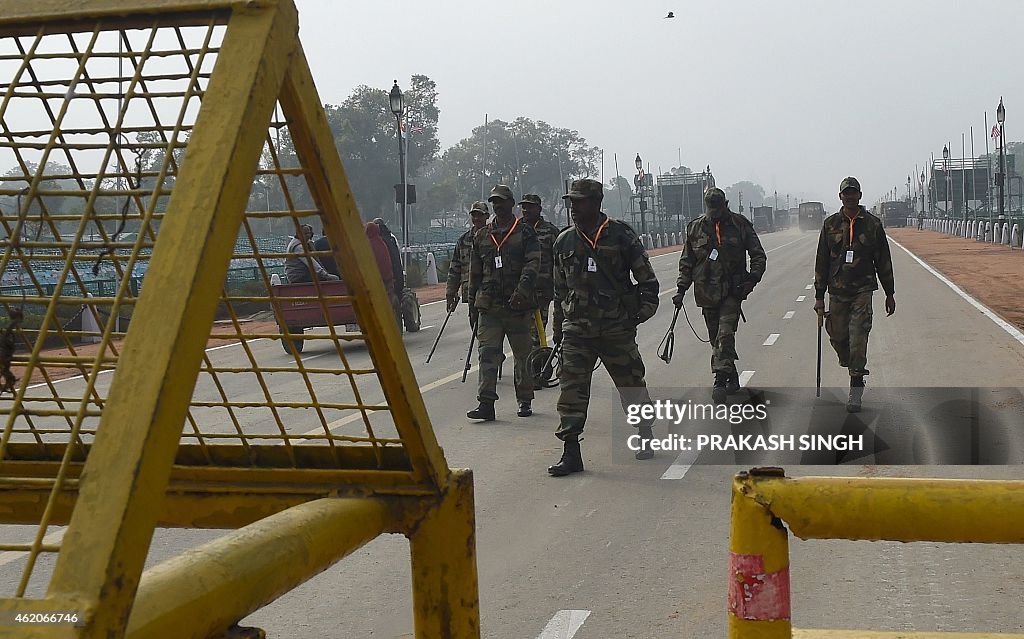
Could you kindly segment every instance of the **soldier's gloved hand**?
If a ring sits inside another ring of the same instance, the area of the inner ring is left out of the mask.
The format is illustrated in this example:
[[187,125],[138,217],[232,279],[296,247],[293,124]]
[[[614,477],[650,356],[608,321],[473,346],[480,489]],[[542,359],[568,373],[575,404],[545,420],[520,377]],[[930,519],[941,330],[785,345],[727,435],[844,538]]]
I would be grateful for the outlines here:
[[475,306],[475,302],[469,301],[469,314],[470,324],[472,328],[475,328],[478,322],[479,312]]
[[741,300],[745,300],[753,290],[755,286],[754,282],[748,279],[739,284],[736,289],[736,294]]
[[509,299],[508,305],[511,310],[521,310],[527,308],[528,302],[525,296],[518,291],[515,291]]
[[814,306],[814,311],[818,314],[819,318],[823,318],[825,310],[825,306],[824,299],[816,299]]
[[447,312],[451,313],[455,311],[458,305],[460,300],[458,295],[450,295],[446,297],[446,308]]
[[679,289],[672,299],[673,303],[676,308],[680,308],[682,306],[686,291],[685,289]]

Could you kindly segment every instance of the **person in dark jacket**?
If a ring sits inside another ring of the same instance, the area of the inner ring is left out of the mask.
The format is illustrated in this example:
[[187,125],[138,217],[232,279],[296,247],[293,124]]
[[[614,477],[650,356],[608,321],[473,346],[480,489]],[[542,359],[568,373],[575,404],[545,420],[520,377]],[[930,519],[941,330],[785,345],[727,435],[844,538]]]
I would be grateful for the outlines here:
[[402,256],[397,239],[386,224],[384,220],[378,217],[372,221],[379,227],[381,237],[387,245],[391,261],[393,273],[394,291],[400,300],[403,290],[405,287],[405,277]]
[[365,231],[375,258],[378,267],[381,273],[385,288],[389,294],[389,299],[394,290],[394,274],[392,262],[387,245],[381,235],[379,226],[373,222],[365,224]]
[[[340,271],[333,255],[322,255],[317,258],[327,272],[340,277]],[[322,236],[313,243],[314,250],[318,252],[331,252],[331,247],[325,229],[322,229]]]
[[[888,317],[897,310],[894,295],[894,271],[888,242],[881,220],[860,205],[861,189],[859,181],[853,177],[846,177],[840,184],[841,209],[824,220],[819,239],[815,265],[815,311],[822,316],[831,343],[841,366],[848,369],[850,377],[850,392],[846,411],[853,413],[861,410],[865,376],[869,374],[867,367],[868,335],[872,326],[872,298],[880,283],[885,295],[885,310]],[[825,312],[825,293],[829,294],[829,312]]]

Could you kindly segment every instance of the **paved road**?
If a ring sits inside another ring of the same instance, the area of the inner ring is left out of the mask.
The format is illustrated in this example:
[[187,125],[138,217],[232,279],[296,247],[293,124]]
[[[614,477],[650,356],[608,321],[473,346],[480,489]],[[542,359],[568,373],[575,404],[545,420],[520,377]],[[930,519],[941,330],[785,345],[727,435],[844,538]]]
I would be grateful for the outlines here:
[[[442,302],[423,308],[424,331],[405,339],[439,439],[452,466],[472,467],[475,471],[483,635],[487,637],[692,637],[725,636],[725,582],[730,478],[740,466],[695,465],[664,452],[649,462],[619,463],[612,455],[624,445],[612,432],[613,387],[603,370],[595,374],[595,404],[583,446],[588,472],[568,478],[548,478],[544,468],[558,458],[556,390],[539,391],[533,418],[517,419],[510,377],[499,384],[498,422],[469,424],[463,414],[474,405],[475,384],[459,384],[469,332],[466,322],[453,319],[430,366],[422,364],[445,313]],[[1024,569],[1020,547],[791,541],[794,623],[804,627],[868,627],[882,629],[1024,631],[1016,610]],[[878,312],[872,334],[866,407],[888,387],[1020,386],[1024,345],[943,284],[903,251],[894,247],[899,309],[891,319]],[[248,621],[266,628],[270,636],[335,637],[410,637],[412,630],[408,545],[400,536],[379,539],[314,580],[257,613]],[[768,274],[746,305],[737,345],[748,388],[788,388],[813,402],[816,328],[810,289],[815,236],[789,231],[762,238],[769,255]],[[652,259],[664,290],[659,314],[641,328],[639,339],[653,393],[706,393],[711,380],[707,347],[696,340],[681,317],[672,365],[657,360],[656,349],[669,321],[677,253]],[[849,465],[837,467],[788,467],[790,474],[1018,478],[1020,467],[904,467]],[[221,534],[216,531],[159,531],[154,540],[150,564]],[[842,391],[846,374],[827,356],[822,383]],[[22,563],[0,556],[0,589],[8,590]],[[279,373],[274,392],[299,398],[307,392],[293,379]],[[218,366],[241,362],[241,348],[224,348],[209,354]],[[277,342],[257,344],[259,361],[286,361]],[[309,365],[329,365],[334,355],[321,355],[311,343],[304,354]],[[706,334],[699,312],[688,298],[687,311],[699,334]],[[24,540],[26,528],[2,527],[3,538]],[[239,379],[229,391],[258,394],[249,380]],[[310,427],[298,418],[292,431]],[[203,419],[212,425],[218,418],[213,411]],[[344,420],[348,412],[339,410],[333,420]],[[368,361],[356,352],[353,365]]]

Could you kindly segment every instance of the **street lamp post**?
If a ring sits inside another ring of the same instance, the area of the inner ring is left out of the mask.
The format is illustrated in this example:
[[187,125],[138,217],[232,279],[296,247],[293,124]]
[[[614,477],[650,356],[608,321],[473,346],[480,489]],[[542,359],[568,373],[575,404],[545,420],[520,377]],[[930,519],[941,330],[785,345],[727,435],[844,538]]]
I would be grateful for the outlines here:
[[641,228],[642,234],[646,236],[647,232],[645,215],[646,209],[646,203],[644,195],[644,176],[642,170],[643,163],[641,157],[638,153],[635,159],[635,166],[637,170],[637,178],[636,180],[639,198],[639,204],[641,220]]
[[999,199],[998,204],[998,215],[1000,220],[1005,219],[1004,198],[1005,166],[1005,139],[1004,132],[1005,110],[1001,96],[996,112],[997,120],[999,126],[1000,144],[999,169],[997,174],[998,194]]
[[404,111],[404,105],[403,94],[395,80],[389,95],[390,108],[396,119],[396,135],[399,147],[401,201],[402,251],[402,260],[403,270],[407,270],[408,240],[409,228],[408,230],[407,207],[408,190],[407,183],[405,147],[402,132],[402,118]]
[[920,191],[919,191],[921,203],[921,211],[922,217],[926,213],[925,190],[925,173],[923,169],[920,176]]
[[944,199],[944,205],[945,209],[944,214],[946,218],[950,217],[950,211],[949,211],[952,200],[952,193],[950,192],[951,180],[949,172],[949,161],[950,153],[948,145],[944,145],[943,154],[944,170],[946,174],[945,178],[946,184],[946,196]]

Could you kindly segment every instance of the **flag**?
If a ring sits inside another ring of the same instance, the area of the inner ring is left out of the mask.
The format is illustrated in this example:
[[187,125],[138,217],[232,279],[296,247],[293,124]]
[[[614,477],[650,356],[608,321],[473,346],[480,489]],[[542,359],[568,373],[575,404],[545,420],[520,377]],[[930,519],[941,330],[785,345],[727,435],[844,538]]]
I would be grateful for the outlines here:
[[420,134],[424,132],[424,127],[421,125],[413,125],[410,129],[410,133],[413,134]]
[[993,125],[991,133],[991,138],[995,140],[998,140],[1000,136],[1000,133],[998,125]]

